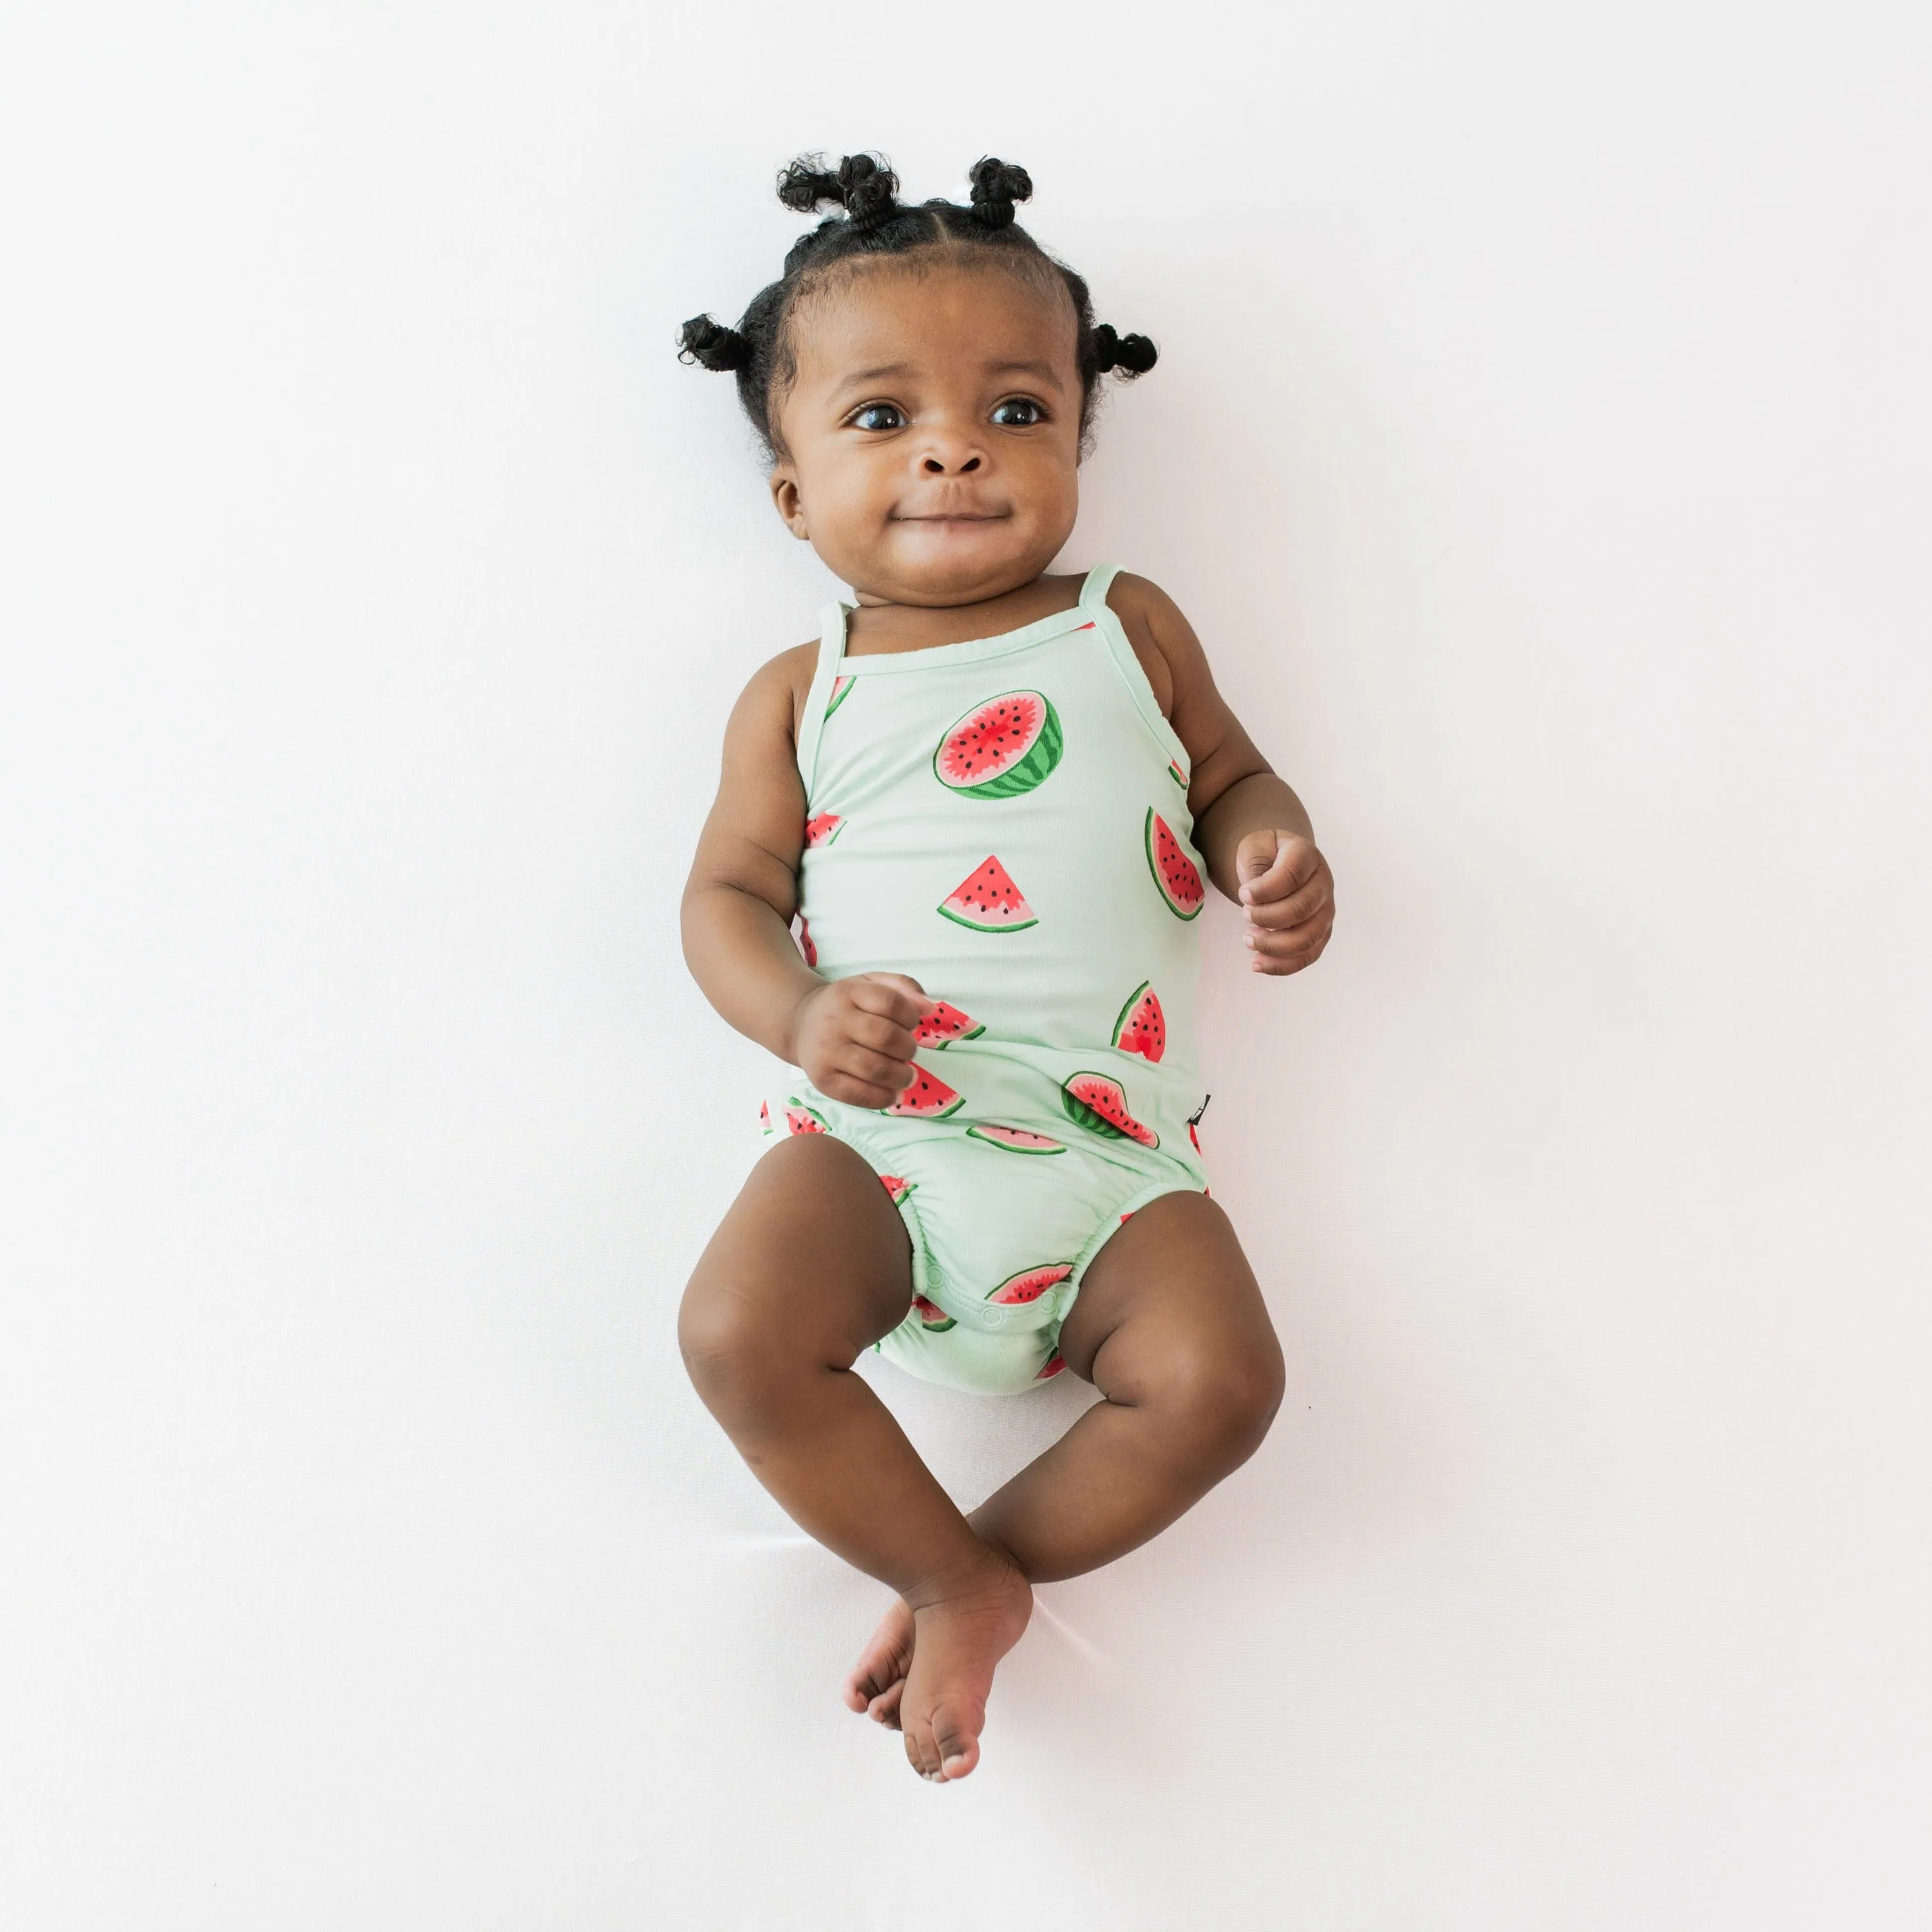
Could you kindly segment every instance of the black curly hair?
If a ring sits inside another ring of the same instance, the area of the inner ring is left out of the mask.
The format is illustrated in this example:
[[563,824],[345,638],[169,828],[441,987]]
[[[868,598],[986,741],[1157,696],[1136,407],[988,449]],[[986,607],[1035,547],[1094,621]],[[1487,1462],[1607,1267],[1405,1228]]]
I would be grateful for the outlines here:
[[772,405],[796,378],[790,325],[802,303],[839,263],[928,250],[982,251],[986,264],[1006,268],[1052,299],[1064,288],[1076,316],[1076,362],[1082,388],[1080,427],[1082,453],[1087,454],[1100,376],[1110,371],[1129,379],[1154,367],[1157,350],[1150,339],[1095,324],[1088,284],[1040,247],[1015,220],[1015,202],[1030,199],[1033,183],[1024,168],[989,157],[971,168],[969,206],[933,198],[916,207],[897,202],[897,178],[883,156],[863,154],[844,158],[834,172],[817,153],[794,159],[778,178],[778,196],[788,208],[809,214],[829,201],[843,208],[795,242],[785,257],[782,275],[756,295],[734,329],[702,314],[683,324],[678,341],[680,359],[736,375],[740,400],[771,460],[784,454]]

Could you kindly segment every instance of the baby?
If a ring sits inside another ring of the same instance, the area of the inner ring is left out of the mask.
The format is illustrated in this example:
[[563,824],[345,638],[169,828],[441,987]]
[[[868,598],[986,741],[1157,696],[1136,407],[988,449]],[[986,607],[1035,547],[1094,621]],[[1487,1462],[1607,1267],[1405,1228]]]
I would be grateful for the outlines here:
[[[845,1686],[848,1705],[900,1730],[913,1767],[942,1782],[972,1772],[995,1666],[1028,1622],[1033,1583],[1087,1572],[1150,1539],[1255,1451],[1282,1400],[1283,1363],[1262,1298],[1226,1216],[1210,1198],[1195,1128],[1204,1105],[1191,1034],[1204,875],[1244,908],[1252,970],[1283,976],[1321,955],[1334,919],[1333,881],[1305,812],[1219,694],[1195,632],[1162,590],[1103,563],[1082,576],[1044,574],[1071,535],[1100,377],[1151,368],[1154,346],[1094,322],[1088,286],[1014,223],[1028,174],[992,158],[972,169],[970,203],[900,204],[890,170],[866,155],[794,161],[778,182],[781,201],[802,213],[836,203],[731,329],[701,316],[684,326],[682,355],[730,372],[768,454],[777,512],[854,596],[825,608],[820,639],[776,656],[751,680],[726,726],[722,778],[682,902],[683,948],[692,974],[723,1018],[796,1070],[766,1099],[766,1152],[701,1257],[681,1306],[679,1340],[695,1388],[763,1484],[802,1528],[898,1594]],[[988,1394],[1024,1391],[1067,1370],[1102,1393],[1054,1446],[963,1516],[852,1364],[869,1347],[918,1377]]]

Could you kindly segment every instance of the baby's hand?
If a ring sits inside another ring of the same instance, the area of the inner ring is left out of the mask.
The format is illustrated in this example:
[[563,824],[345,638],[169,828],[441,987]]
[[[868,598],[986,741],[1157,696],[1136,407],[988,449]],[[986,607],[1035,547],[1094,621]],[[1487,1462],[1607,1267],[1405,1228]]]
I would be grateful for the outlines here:
[[1309,838],[1285,831],[1264,830],[1246,834],[1237,846],[1235,866],[1240,898],[1247,913],[1246,944],[1255,952],[1252,970],[1278,976],[1299,970],[1318,958],[1328,942],[1335,916],[1333,877],[1326,860]]
[[820,1091],[833,1099],[859,1107],[878,1109],[889,1106],[914,1082],[914,1028],[938,1004],[926,997],[916,981],[902,974],[867,973],[826,982],[804,996],[794,1018],[794,1058]]

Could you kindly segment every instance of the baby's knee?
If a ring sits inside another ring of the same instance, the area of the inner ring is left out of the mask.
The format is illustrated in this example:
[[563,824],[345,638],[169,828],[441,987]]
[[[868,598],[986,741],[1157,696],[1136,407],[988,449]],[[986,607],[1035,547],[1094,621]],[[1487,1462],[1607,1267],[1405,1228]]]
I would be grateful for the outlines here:
[[688,1286],[678,1313],[678,1344],[688,1376],[706,1406],[722,1418],[765,1404],[793,1370],[771,1311],[728,1280],[700,1273]]
[[1261,1446],[1281,1406],[1285,1389],[1285,1369],[1279,1344],[1271,1331],[1238,1345],[1207,1343],[1179,1351],[1171,1364],[1163,1401],[1175,1414],[1184,1453],[1225,1473],[1245,1461]]

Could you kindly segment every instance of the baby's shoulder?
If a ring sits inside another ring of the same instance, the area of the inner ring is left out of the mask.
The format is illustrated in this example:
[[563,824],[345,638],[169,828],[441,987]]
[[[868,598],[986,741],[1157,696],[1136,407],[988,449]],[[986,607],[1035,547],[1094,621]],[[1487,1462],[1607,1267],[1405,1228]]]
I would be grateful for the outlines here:
[[760,665],[749,678],[734,707],[736,716],[754,729],[788,730],[795,742],[808,694],[816,668],[818,644],[816,640],[782,650]]
[[1178,686],[1186,681],[1191,666],[1188,647],[1198,655],[1198,644],[1184,616],[1166,592],[1148,578],[1124,570],[1117,572],[1108,584],[1105,601],[1119,620],[1165,716],[1173,716]]

